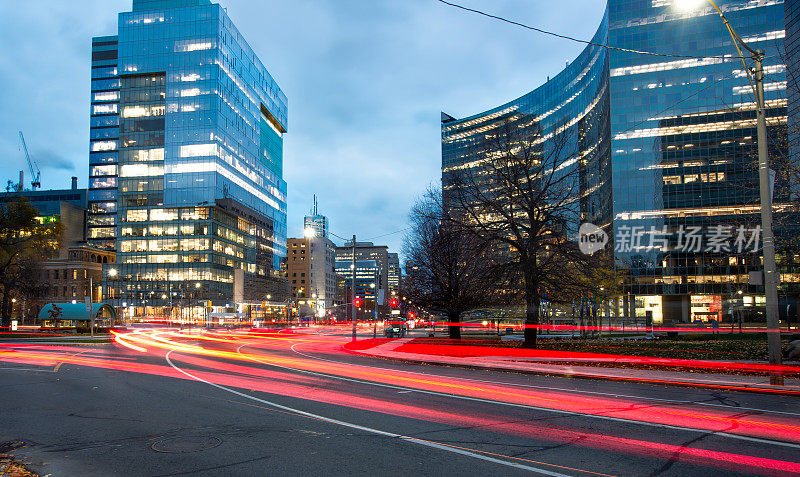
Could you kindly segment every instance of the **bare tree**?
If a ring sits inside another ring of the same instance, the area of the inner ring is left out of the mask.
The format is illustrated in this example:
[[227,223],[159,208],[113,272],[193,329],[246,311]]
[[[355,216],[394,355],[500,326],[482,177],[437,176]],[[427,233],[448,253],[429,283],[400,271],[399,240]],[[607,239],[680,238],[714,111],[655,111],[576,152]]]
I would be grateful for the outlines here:
[[504,273],[506,288],[520,290],[526,308],[525,329],[525,347],[535,347],[540,319],[540,306],[543,293],[562,299],[582,293],[592,284],[588,279],[602,261],[600,253],[593,256],[581,253],[576,240],[582,213],[581,167],[585,167],[584,159],[577,154],[577,145],[569,126],[556,127],[549,133],[545,133],[538,122],[530,116],[524,115],[507,120],[480,136],[473,147],[474,161],[465,167],[457,167],[445,171],[443,202],[446,222],[469,232],[493,249],[495,263]]
[[460,317],[463,313],[491,303],[493,296],[493,265],[486,242],[481,240],[458,224],[443,221],[441,191],[430,189],[414,206],[410,214],[411,230],[404,240],[404,253],[415,269],[408,273],[405,286],[415,302],[435,311],[447,313],[449,325],[449,338],[461,339]]

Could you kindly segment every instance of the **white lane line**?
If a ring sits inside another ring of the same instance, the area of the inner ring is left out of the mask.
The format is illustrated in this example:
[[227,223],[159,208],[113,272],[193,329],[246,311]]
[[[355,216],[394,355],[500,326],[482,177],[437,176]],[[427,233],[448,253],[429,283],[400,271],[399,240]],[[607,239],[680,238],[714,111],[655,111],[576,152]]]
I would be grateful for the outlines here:
[[578,393],[592,395],[627,398],[678,404],[688,404],[700,406],[722,408],[734,411],[738,411],[742,410],[773,414],[778,414],[796,416],[800,416],[800,413],[784,411],[779,411],[748,407],[738,407],[727,405],[684,400],[678,400],[632,395],[602,392],[536,385],[477,379],[461,377],[451,377],[434,374],[380,367],[375,367],[356,364],[321,358],[298,351],[294,347],[302,343],[296,343],[290,348],[296,353],[309,358],[322,361],[353,366],[367,367],[371,369],[379,369],[387,371],[399,372],[423,376],[447,377],[451,379],[457,379],[465,381],[489,384],[493,384],[553,391],[561,391],[571,393]]
[[[410,391],[449,398],[527,409],[566,415],[585,417],[623,423],[706,434],[711,434],[715,436],[764,444],[800,449],[800,444],[734,434],[726,432],[648,422],[595,414],[549,408],[459,395],[408,387],[380,383],[293,368],[275,364],[257,359],[241,353],[240,349],[246,345],[242,345],[236,350],[245,357],[260,363],[297,372],[379,387]],[[380,368],[390,371],[390,369]]]
[[0,367],[0,370],[15,371],[29,371],[38,372],[55,373],[56,371],[49,369],[40,369],[28,368],[6,367]]
[[178,367],[169,359],[174,350],[170,350],[165,356],[166,360],[174,369],[193,379],[239,396],[248,399],[279,409],[303,416],[346,427],[387,437],[396,438],[412,443],[434,448],[490,462],[554,477],[568,477],[568,475],[526,465],[494,458],[464,450],[451,447],[433,442],[418,439],[372,428],[322,416],[264,400],[206,380],[191,374]]

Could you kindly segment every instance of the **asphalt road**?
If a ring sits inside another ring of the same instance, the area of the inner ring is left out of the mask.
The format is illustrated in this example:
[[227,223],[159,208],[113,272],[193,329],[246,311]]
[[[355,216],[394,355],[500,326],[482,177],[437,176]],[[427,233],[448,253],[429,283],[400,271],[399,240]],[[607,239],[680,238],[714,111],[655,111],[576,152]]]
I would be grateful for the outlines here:
[[357,356],[341,352],[342,338],[316,335],[251,335],[245,334],[181,335],[151,331],[131,335],[127,348],[118,344],[82,346],[0,344],[0,441],[23,441],[27,445],[14,453],[42,475],[64,476],[291,475],[613,475],[785,475],[800,471],[800,408],[797,397],[539,376],[400,363]]

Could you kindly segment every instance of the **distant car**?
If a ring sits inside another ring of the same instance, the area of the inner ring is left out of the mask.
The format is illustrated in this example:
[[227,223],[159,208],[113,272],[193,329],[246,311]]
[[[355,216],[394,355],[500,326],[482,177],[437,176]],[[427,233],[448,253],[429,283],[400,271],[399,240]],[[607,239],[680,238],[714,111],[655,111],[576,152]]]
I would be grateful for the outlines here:
[[402,325],[397,324],[393,324],[386,328],[385,327],[384,333],[387,338],[404,337],[406,330]]

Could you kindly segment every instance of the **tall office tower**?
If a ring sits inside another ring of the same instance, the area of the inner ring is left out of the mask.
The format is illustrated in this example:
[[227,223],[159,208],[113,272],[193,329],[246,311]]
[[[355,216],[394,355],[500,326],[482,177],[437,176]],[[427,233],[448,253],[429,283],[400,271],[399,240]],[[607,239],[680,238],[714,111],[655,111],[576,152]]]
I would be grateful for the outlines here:
[[[785,41],[786,59],[787,105],[789,152],[790,161],[796,166],[800,166],[800,45],[800,0],[785,0],[784,7],[786,36]],[[800,190],[800,185],[795,184],[795,191]],[[796,199],[800,194],[795,193]]]
[[87,241],[97,247],[111,250],[115,249],[117,200],[117,176],[119,141],[119,96],[120,82],[117,69],[118,52],[116,36],[92,38],[92,50],[89,171]]
[[[631,318],[650,316],[657,322],[756,319],[764,301],[764,286],[750,281],[750,273],[762,270],[755,226],[760,225],[755,102],[748,77],[725,26],[709,3],[672,0],[611,0],[592,43],[566,68],[542,86],[512,102],[463,120],[442,115],[442,170],[444,191],[451,187],[453,170],[478,165],[481,157],[473,152],[472,145],[497,132],[504,121],[524,121],[527,115],[536,118],[547,132],[564,125],[578,129],[579,143],[577,151],[588,172],[580,195],[581,220],[599,225],[612,234],[615,264],[630,284],[614,313]],[[790,187],[778,159],[787,155],[787,78],[784,49],[784,6],[781,0],[725,0],[717,2],[746,44],[766,51],[764,63],[769,149],[777,173],[774,188],[777,239],[780,248],[800,225],[796,215],[787,214]],[[798,293],[798,263],[786,249],[779,251],[781,312],[784,316]],[[787,4],[787,18],[797,11]],[[572,157],[564,157],[565,168]],[[609,44],[608,50],[595,45]]]
[[[729,34],[714,8],[706,1],[691,4],[662,0],[609,0],[609,44],[625,49],[675,55],[669,57],[610,50],[611,131],[612,137],[614,217],[618,263],[632,276],[630,315],[652,315],[656,322],[726,320],[755,321],[764,304],[764,286],[751,283],[749,272],[761,272],[761,247],[754,243],[747,245],[760,221],[760,204],[755,101],[752,88]],[[773,167],[779,167],[778,158],[786,154],[786,68],[784,64],[784,8],[782,0],[745,1],[730,0],[717,3],[739,35],[752,49],[764,49],[765,92],[769,150]],[[779,170],[774,189],[777,245],[794,220],[781,213],[787,197],[787,183]],[[795,286],[783,280],[781,312],[786,314],[786,293]],[[640,235],[642,244],[628,239]]]
[[398,253],[388,253],[388,288],[390,296],[399,294],[401,285],[401,273],[399,257]]
[[324,316],[326,310],[333,306],[336,295],[335,244],[325,237],[317,236],[301,238],[290,238],[287,242],[288,251],[286,272],[292,300],[296,302],[301,316],[306,316],[310,313],[318,317]]
[[278,299],[277,280],[281,258],[286,256],[286,184],[283,178],[283,141],[287,120],[287,98],[220,5],[207,0],[133,0],[133,10],[119,14],[117,76],[119,83],[119,126],[116,230],[118,266],[106,269],[106,285],[117,306],[133,307],[135,313],[148,313],[159,307],[212,305],[227,308],[259,304],[269,296]]
[[304,219],[304,236],[309,237],[314,236],[319,237],[328,238],[329,223],[328,219],[325,215],[319,214],[316,196],[314,196],[314,205],[311,211],[311,215],[305,216]]
[[[389,259],[388,246],[384,245],[376,245],[371,242],[356,242],[355,247],[355,255],[356,261],[366,260],[367,261],[374,261],[379,276],[377,288],[383,290],[385,294],[389,287]],[[353,261],[353,242],[344,242],[344,245],[335,249],[335,258],[337,262]],[[339,266],[337,263],[337,272],[341,275]]]

